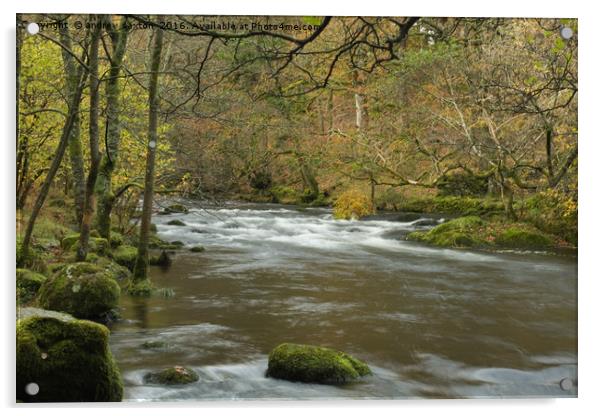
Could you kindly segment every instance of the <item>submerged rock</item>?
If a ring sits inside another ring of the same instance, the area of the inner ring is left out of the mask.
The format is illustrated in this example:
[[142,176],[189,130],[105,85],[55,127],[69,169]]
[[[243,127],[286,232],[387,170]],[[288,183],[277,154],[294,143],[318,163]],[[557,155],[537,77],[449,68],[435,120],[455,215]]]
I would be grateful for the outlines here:
[[16,276],[17,302],[20,305],[25,304],[33,300],[41,286],[47,279],[44,275],[25,269],[16,269]]
[[98,320],[106,320],[113,316],[117,310],[120,293],[120,289],[112,274],[97,265],[86,263],[75,263],[66,266],[44,282],[39,291],[38,302],[43,308],[58,311],[67,312],[79,318]]
[[344,384],[363,376],[371,374],[370,368],[363,362],[345,353],[330,349],[317,346],[283,343],[270,352],[266,376],[280,379],[310,383],[329,384]]
[[147,373],[144,377],[145,383],[170,385],[187,384],[195,382],[199,380],[198,374],[189,368],[178,366],[167,368],[157,372]]
[[[111,354],[108,344],[109,330],[104,326],[90,321],[78,320],[67,314],[32,308],[21,308],[16,333],[17,338],[16,355],[17,399],[26,402],[107,402],[122,401],[123,387],[120,374]],[[30,383],[36,383],[39,387],[39,392],[35,395],[26,394],[25,387]]]
[[179,220],[175,219],[176,220],[172,220],[168,222],[167,221],[167,225],[176,226],[185,226],[187,225],[183,222]]
[[202,246],[192,246],[189,251],[195,253],[204,252],[205,250],[206,249]]
[[164,341],[146,341],[140,346],[145,349],[156,350],[163,350],[168,348],[168,343]]

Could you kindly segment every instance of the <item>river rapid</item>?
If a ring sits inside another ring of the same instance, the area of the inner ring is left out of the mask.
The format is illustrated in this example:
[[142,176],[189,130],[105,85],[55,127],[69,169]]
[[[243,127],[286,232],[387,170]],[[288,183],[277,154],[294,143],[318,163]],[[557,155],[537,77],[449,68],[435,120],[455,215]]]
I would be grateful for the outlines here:
[[[190,213],[154,217],[159,236],[168,241],[181,240],[187,247],[202,245],[207,249],[199,254],[180,249],[168,271],[152,266],[151,279],[156,286],[174,290],[171,297],[154,296],[145,300],[122,295],[120,320],[111,327],[111,348],[124,377],[126,401],[162,401],[235,399],[327,399],[356,398],[379,399],[489,397],[576,397],[577,389],[577,256],[546,253],[500,252],[435,248],[402,239],[410,231],[432,227],[440,217],[414,219],[391,213],[360,221],[335,221],[329,209],[233,203],[211,208],[189,203]],[[264,377],[269,351],[282,342],[304,343],[330,347],[350,353],[367,362],[374,374],[348,386],[328,386],[276,380]],[[144,373],[176,364],[193,368],[201,376],[198,382],[183,386],[144,385]],[[179,219],[187,226],[169,226],[167,221]]]

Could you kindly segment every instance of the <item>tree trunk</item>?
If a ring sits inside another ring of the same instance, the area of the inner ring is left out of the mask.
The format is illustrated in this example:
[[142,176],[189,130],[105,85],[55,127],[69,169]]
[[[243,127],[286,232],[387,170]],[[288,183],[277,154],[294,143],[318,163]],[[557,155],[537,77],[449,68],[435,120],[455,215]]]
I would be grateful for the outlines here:
[[501,182],[502,184],[502,198],[506,215],[509,220],[515,221],[519,220],[514,210],[513,204],[514,200],[514,192],[511,185],[503,178]]
[[303,181],[305,189],[309,191],[311,200],[315,200],[319,194],[319,186],[314,174],[312,170],[303,159],[302,156],[299,160],[300,168]]
[[17,263],[21,265],[26,261],[29,256],[29,250],[31,238],[37,217],[44,203],[53,180],[59,168],[72,133],[72,130],[79,111],[80,102],[85,83],[84,81],[86,72],[85,68],[81,67],[78,86],[69,103],[69,109],[68,116],[65,123],[58,146],[45,179],[39,191],[30,215],[21,247],[21,258],[17,259]]
[[80,229],[80,236],[76,256],[76,261],[85,261],[89,250],[89,239],[95,203],[94,189],[98,173],[98,168],[100,160],[99,147],[99,100],[98,57],[98,51],[100,36],[100,24],[93,32],[92,36],[89,59],[89,67],[90,71],[89,78],[90,99],[89,124],[90,168],[86,184],[84,205],[82,219]]
[[[71,171],[73,183],[73,191],[75,206],[76,224],[81,224],[83,213],[85,194],[85,178],[83,154],[81,145],[80,132],[80,118],[79,111],[76,115],[69,139],[69,153],[71,164]],[[62,49],[62,54],[65,73],[66,77],[65,90],[68,103],[77,89],[79,80],[77,67],[74,56],[66,50],[72,51],[72,43],[67,25],[61,25],[59,31],[60,39],[65,49]]]
[[[158,109],[159,105],[158,90],[158,74],[160,65],[163,42],[163,31],[157,28],[152,50],[151,65],[151,71],[149,85],[149,116],[147,152],[143,204],[140,228],[140,232],[137,256],[134,271],[134,283],[147,279],[149,259],[148,258],[148,244],[152,214],[155,162],[155,157],[158,140],[157,128],[158,122]],[[159,23],[162,23],[162,16],[159,16]]]
[[120,100],[119,79],[123,58],[126,50],[127,34],[124,16],[119,30],[110,32],[113,45],[113,54],[111,58],[111,66],[106,84],[106,107],[107,129],[105,144],[105,152],[101,160],[95,188],[97,199],[97,214],[96,225],[100,235],[105,238],[110,239],[111,220],[110,216],[115,198],[112,188],[112,175],[116,165],[118,157],[121,128],[119,124]]

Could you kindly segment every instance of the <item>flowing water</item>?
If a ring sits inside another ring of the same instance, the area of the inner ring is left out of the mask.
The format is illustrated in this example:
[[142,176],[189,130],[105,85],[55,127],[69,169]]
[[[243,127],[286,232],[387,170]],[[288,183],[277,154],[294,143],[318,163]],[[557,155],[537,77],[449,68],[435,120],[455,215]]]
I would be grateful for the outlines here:
[[[192,209],[189,213],[155,217],[161,239],[183,241],[187,246],[204,245],[205,253],[178,252],[169,271],[152,267],[151,279],[157,287],[173,288],[174,296],[143,299],[121,296],[122,320],[112,326],[111,347],[124,376],[126,400],[283,399],[478,397],[575,397],[577,392],[577,264],[575,255],[507,252],[488,252],[435,248],[403,240],[405,233],[433,225],[433,219],[406,220],[397,213],[361,221],[335,221],[327,208],[300,209],[288,206],[231,204],[221,208]],[[295,383],[265,378],[268,351],[282,342],[308,343],[343,350],[368,362],[374,374],[345,387]],[[177,388],[143,384],[144,373],[174,365],[189,366],[199,373],[200,381]],[[177,217],[187,226],[170,226],[165,223]]]

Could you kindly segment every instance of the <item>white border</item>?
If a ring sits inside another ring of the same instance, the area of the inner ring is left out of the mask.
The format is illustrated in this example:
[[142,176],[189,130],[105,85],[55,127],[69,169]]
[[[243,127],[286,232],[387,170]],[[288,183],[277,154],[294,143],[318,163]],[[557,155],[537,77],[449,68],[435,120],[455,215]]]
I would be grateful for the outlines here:
[[[43,413],[47,415],[82,414],[82,406],[54,406],[44,410],[40,406],[14,407],[14,352],[14,162],[15,149],[14,130],[15,92],[14,41],[15,13],[65,12],[80,13],[121,13],[297,15],[373,15],[547,17],[579,17],[579,78],[581,89],[579,96],[579,190],[580,194],[579,209],[579,399],[521,400],[422,400],[400,401],[274,402],[222,402],[176,403],[145,405],[126,404],[127,412],[164,416],[166,409],[173,407],[175,412],[196,415],[203,414],[244,412],[253,415],[298,415],[317,412],[327,414],[342,412],[346,414],[364,414],[375,411],[379,414],[412,414],[479,415],[538,414],[566,416],[570,414],[596,414],[602,407],[599,399],[602,375],[600,370],[602,299],[602,275],[597,258],[601,258],[600,210],[602,206],[600,172],[602,164],[601,109],[599,101],[602,97],[600,59],[601,15],[594,2],[505,0],[493,2],[462,0],[395,1],[375,0],[342,0],[338,1],[302,0],[296,2],[248,0],[222,0],[210,2],[201,0],[104,0],[97,4],[81,1],[56,0],[49,2],[26,0],[4,0],[1,7],[2,59],[0,79],[3,88],[0,102],[2,175],[0,184],[3,236],[1,249],[3,312],[0,388],[1,405],[10,407],[7,413]],[[108,404],[88,406],[86,413],[106,416]]]

